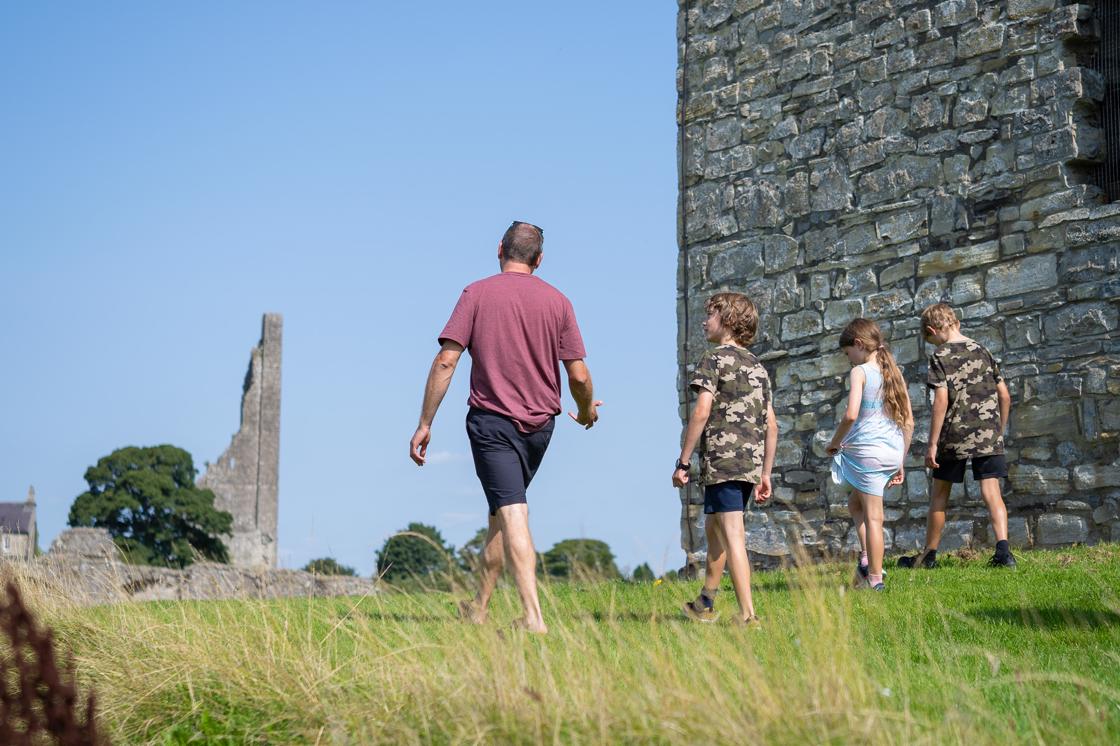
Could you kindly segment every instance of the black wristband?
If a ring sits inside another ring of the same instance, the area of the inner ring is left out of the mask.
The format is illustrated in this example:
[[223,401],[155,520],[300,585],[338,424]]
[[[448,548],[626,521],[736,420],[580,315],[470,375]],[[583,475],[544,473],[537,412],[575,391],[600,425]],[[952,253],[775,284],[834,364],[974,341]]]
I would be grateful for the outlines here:
[[682,462],[678,460],[675,465],[676,470],[683,470],[687,472],[690,471],[690,465]]

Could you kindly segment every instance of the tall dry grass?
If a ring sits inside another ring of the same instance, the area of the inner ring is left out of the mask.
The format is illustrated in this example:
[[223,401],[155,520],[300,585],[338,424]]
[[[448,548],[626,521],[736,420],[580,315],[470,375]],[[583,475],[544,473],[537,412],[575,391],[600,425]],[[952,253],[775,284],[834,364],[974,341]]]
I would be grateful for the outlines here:
[[[677,614],[678,604],[695,593],[695,584],[545,583],[542,593],[551,633],[541,638],[510,627],[518,612],[515,593],[498,592],[490,625],[466,625],[455,617],[454,593],[381,593],[364,598],[263,601],[122,603],[89,608],[76,605],[59,588],[30,584],[25,592],[75,653],[82,683],[96,689],[103,722],[120,743],[254,742],[283,743],[908,743],[1004,743],[1011,737],[1040,742],[1110,742],[1120,731],[1120,708],[1116,680],[1064,672],[984,641],[984,623],[941,607],[934,593],[858,594],[843,590],[843,578],[836,567],[808,567],[762,578],[757,601],[765,622],[762,630],[685,623]],[[1114,625],[1099,655],[1113,657],[1120,672],[1120,636]]]

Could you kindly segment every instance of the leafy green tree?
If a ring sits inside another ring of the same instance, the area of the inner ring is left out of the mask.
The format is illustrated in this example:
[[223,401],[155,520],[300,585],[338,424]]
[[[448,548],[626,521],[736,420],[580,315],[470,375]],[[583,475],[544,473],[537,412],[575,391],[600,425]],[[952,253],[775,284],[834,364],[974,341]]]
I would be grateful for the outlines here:
[[449,558],[454,556],[454,549],[446,544],[442,536],[436,528],[420,523],[412,522],[404,530],[388,538],[382,548],[377,554],[377,573],[384,581],[393,582],[410,579],[427,579],[438,573],[446,572],[449,568]]
[[615,579],[621,576],[608,545],[604,541],[588,539],[568,539],[557,543],[543,555],[544,571],[552,576],[559,578],[571,578],[584,574],[609,579]]
[[631,580],[636,583],[645,582],[652,582],[657,578],[648,563],[643,563],[634,569],[631,575]]
[[319,575],[328,575],[355,576],[356,572],[354,568],[340,564],[333,558],[327,557],[310,560],[302,570]]
[[195,486],[196,471],[189,453],[170,444],[151,447],[128,447],[119,449],[101,459],[84,474],[90,489],[77,497],[70,509],[68,522],[71,527],[104,527],[132,563],[184,568],[200,556],[211,561],[228,562],[227,548],[220,537],[231,533],[232,514],[215,508],[213,491]]
[[478,530],[475,535],[458,550],[459,565],[464,571],[471,572],[477,572],[488,534],[488,528],[485,527]]

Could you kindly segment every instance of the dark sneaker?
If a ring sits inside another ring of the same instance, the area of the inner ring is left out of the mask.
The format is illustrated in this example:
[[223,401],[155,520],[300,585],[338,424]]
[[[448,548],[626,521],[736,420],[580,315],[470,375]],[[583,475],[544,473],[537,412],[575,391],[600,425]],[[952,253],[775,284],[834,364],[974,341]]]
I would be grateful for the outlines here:
[[1009,551],[1006,555],[997,554],[993,555],[987,563],[989,567],[996,567],[1013,568],[1017,567],[1017,563],[1013,555]]
[[937,561],[936,556],[931,556],[929,552],[924,551],[912,556],[901,556],[897,561],[898,566],[904,568],[911,568],[920,567],[926,569],[933,569],[937,567]]
[[689,619],[700,622],[713,622],[717,620],[719,616],[714,607],[705,604],[703,596],[699,596],[694,600],[683,604],[682,610]]
[[871,586],[872,590],[880,592],[885,591],[885,584],[881,582]]

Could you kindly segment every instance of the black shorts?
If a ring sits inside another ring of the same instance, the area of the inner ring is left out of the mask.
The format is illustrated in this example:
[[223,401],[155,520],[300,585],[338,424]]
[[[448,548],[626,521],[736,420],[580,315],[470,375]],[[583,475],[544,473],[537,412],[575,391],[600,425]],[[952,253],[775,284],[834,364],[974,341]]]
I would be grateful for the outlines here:
[[495,515],[500,507],[526,502],[526,491],[542,460],[551,439],[555,423],[553,417],[540,430],[526,434],[519,431],[513,421],[504,416],[473,407],[467,413],[466,426],[477,474],[488,502],[490,515]]
[[[973,478],[977,481],[992,478],[1005,478],[1009,474],[1005,456],[1000,454],[996,455],[971,457]],[[960,459],[938,455],[939,466],[932,471],[932,477],[939,480],[958,484],[964,481],[965,469],[968,458]]]
[[704,513],[709,514],[727,512],[742,512],[746,510],[748,500],[753,492],[754,484],[743,481],[730,481],[705,486],[704,495]]

